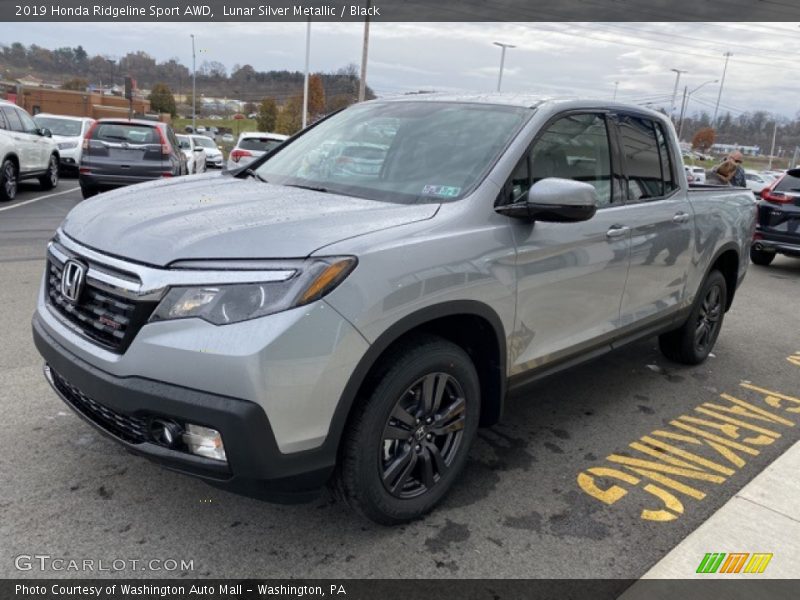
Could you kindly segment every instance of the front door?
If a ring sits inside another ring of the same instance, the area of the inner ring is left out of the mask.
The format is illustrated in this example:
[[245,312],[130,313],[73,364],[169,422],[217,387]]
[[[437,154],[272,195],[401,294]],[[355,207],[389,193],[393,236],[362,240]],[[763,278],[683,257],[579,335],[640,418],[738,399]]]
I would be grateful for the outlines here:
[[618,186],[613,179],[608,127],[605,114],[579,113],[562,116],[546,127],[533,143],[527,157],[520,162],[506,187],[509,202],[526,194],[531,184],[548,177],[567,178],[589,183],[597,189],[599,210],[592,219],[579,223],[557,223],[513,221],[512,228],[516,245],[517,307],[515,326],[510,345],[511,374],[515,375],[602,342],[619,327],[619,309],[628,270],[630,234],[623,226],[626,207],[621,203]]

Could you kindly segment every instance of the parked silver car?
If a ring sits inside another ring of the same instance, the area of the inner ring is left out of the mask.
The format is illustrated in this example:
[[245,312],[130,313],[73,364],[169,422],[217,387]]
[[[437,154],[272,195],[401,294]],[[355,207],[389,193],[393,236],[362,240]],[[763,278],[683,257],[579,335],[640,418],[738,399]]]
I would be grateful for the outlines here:
[[[635,106],[589,101],[555,101],[523,96],[429,96],[360,103],[321,121],[244,170],[143,184],[79,204],[66,218],[48,248],[47,265],[32,329],[51,386],[77,413],[131,451],[220,487],[264,498],[308,499],[327,483],[361,513],[382,524],[398,523],[419,517],[440,501],[464,467],[478,428],[500,420],[507,390],[647,336],[658,335],[664,355],[679,363],[698,364],[709,355],[746,269],[755,211],[750,190],[708,187],[689,191],[672,125],[664,115]],[[336,168],[342,156],[369,156],[370,168]],[[383,164],[373,169],[378,144]]]

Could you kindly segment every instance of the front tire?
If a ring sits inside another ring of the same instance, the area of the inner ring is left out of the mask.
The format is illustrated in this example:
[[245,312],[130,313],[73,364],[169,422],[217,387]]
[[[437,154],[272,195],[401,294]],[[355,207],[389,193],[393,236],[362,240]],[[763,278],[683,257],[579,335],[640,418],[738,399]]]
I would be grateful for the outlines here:
[[43,190],[48,190],[53,189],[58,185],[59,177],[59,161],[57,156],[54,153],[49,160],[47,173],[39,178],[40,185]]
[[661,335],[659,341],[661,351],[669,360],[688,365],[696,365],[705,361],[712,349],[720,332],[727,304],[727,283],[721,272],[714,270],[709,274],[699,292],[689,317],[680,328]]
[[377,524],[391,525],[411,521],[430,511],[446,494],[464,466],[470,446],[476,434],[480,411],[480,384],[474,365],[465,351],[457,345],[438,337],[425,335],[413,338],[393,351],[382,360],[371,380],[375,383],[370,394],[356,407],[346,430],[335,483],[337,491],[356,510]]
[[18,171],[14,162],[7,159],[0,166],[0,201],[13,201],[16,196],[18,188]]
[[758,250],[751,246],[750,253],[750,258],[753,263],[760,266],[769,266],[775,258],[775,252],[766,252],[762,250]]

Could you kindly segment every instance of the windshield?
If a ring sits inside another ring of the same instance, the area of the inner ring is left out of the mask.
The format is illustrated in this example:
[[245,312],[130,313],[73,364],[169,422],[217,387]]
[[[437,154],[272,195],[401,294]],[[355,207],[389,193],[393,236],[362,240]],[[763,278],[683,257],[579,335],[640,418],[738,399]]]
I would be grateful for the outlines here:
[[82,122],[76,120],[45,117],[38,116],[33,119],[39,127],[50,129],[53,135],[69,137],[78,137],[82,135]]
[[358,104],[326,120],[266,160],[257,170],[259,175],[271,183],[310,187],[326,191],[378,200],[402,202],[456,200],[468,193],[481,179],[532,113],[528,108],[481,104],[420,101]]
[[182,149],[191,149],[191,144],[189,138],[186,136],[180,135],[176,135],[177,141],[178,139],[179,147]]
[[195,143],[206,148],[217,148],[215,142],[209,138],[199,137],[194,136],[193,140],[194,138]]

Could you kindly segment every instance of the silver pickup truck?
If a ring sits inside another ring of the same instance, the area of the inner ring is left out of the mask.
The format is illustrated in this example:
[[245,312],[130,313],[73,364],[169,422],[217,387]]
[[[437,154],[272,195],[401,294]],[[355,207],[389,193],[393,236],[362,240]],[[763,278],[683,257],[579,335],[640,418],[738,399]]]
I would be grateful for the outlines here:
[[72,209],[48,247],[46,267],[32,329],[51,386],[77,414],[134,453],[232,491],[279,501],[306,499],[328,484],[367,518],[390,525],[419,517],[439,502],[458,477],[478,428],[500,420],[507,390],[644,337],[658,335],[664,355],[680,364],[700,364],[710,353],[747,266],[756,208],[751,191],[728,188],[688,189],[672,123],[659,113],[621,104],[514,96],[414,96],[357,104],[320,122],[238,172],[142,184],[97,196]]

